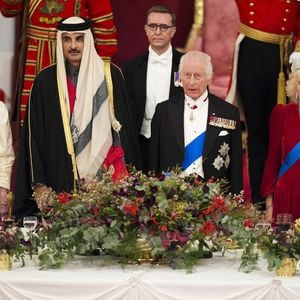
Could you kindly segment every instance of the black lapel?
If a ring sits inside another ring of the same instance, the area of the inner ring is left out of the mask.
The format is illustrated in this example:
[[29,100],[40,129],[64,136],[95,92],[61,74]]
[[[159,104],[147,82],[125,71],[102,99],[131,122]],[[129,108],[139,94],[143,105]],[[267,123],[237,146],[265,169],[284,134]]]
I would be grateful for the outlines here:
[[141,56],[139,60],[136,64],[137,70],[134,75],[133,84],[135,90],[134,91],[135,96],[137,103],[138,108],[140,112],[144,115],[146,99],[146,84],[147,80],[146,77],[147,73],[147,69],[148,55],[149,55],[148,51],[143,55]]
[[172,66],[170,82],[170,94],[169,92],[170,98],[176,96],[181,92],[182,88],[180,87],[176,87],[174,84],[174,73],[177,72],[178,72],[178,70],[180,59],[183,54],[175,49],[176,48],[172,48],[173,53],[172,62]]
[[168,111],[171,129],[170,135],[171,133],[174,137],[179,147],[182,151],[183,153],[184,149],[184,94],[179,97],[170,99],[168,102]]
[[217,117],[220,110],[220,108],[214,96],[210,94],[209,95],[209,105],[208,110],[207,127],[204,150],[203,159],[208,155],[213,146],[216,139],[217,138],[220,131],[220,128],[215,126],[209,125],[209,121],[210,117],[216,115]]

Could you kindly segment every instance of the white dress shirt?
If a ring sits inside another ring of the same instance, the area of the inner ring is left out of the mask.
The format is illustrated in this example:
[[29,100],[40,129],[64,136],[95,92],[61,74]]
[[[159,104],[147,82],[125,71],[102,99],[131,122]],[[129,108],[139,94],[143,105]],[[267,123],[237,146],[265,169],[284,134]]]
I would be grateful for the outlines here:
[[168,49],[163,54],[159,55],[155,52],[149,46],[149,53],[147,69],[146,97],[145,113],[140,133],[147,138],[151,138],[151,121],[155,111],[156,105],[161,102],[168,100],[169,96],[171,76],[172,64],[172,58],[173,54],[171,44]]
[[10,182],[11,178],[12,166],[14,161],[14,157],[15,157],[12,145],[12,136],[10,127],[9,122],[8,112],[6,107],[4,103],[0,101],[0,186],[9,190],[10,188]]
[[[208,93],[206,90],[203,96],[202,94],[198,100],[194,100],[185,94],[184,118],[184,132],[185,146],[186,146],[206,130],[207,126],[208,106]],[[188,174],[196,173],[204,178],[204,175],[202,163],[202,155],[188,167],[183,173]]]

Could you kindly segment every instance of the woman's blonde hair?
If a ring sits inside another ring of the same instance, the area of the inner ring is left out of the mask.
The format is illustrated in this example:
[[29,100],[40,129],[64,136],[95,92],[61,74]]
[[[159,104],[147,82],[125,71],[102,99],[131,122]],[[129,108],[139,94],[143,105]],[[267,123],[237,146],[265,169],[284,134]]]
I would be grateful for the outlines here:
[[300,95],[297,94],[296,85],[297,87],[297,81],[299,81],[300,79],[300,68],[289,74],[289,79],[286,84],[286,88],[287,96],[290,98],[291,102],[297,103],[300,104],[300,103],[299,99]]

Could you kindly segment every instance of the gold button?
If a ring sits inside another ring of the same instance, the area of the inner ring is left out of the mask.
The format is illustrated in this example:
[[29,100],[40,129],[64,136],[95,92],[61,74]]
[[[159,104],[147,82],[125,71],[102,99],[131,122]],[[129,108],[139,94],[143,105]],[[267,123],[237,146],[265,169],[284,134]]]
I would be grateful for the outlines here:
[[249,4],[250,7],[253,7],[254,5],[253,1],[252,3],[251,1]]
[[249,12],[250,15],[254,15],[256,13],[252,11]]
[[284,31],[285,31],[285,27],[281,27],[281,30]]
[[287,22],[287,18],[283,18],[283,21],[286,22]]
[[290,3],[290,0],[285,1],[288,3]]
[[285,9],[285,12],[288,13],[289,13],[289,9]]
[[253,24],[254,22],[255,21],[251,20],[250,19],[249,24]]

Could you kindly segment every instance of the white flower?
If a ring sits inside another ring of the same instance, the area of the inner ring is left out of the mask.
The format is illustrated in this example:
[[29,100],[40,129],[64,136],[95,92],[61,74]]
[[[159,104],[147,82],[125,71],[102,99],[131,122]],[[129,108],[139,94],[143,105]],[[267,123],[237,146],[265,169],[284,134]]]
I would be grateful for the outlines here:
[[225,167],[228,168],[230,163],[230,156],[228,155],[226,155],[224,163]]
[[193,241],[193,242],[189,244],[189,248],[186,249],[185,252],[186,253],[196,252],[199,251],[199,240],[197,240]]
[[218,170],[220,170],[224,163],[224,161],[222,157],[218,155],[214,161],[213,163],[214,167]]
[[219,151],[217,152],[219,152],[221,156],[226,157],[224,156],[228,155],[230,148],[227,142],[226,144],[225,141],[222,146],[221,144]]
[[209,251],[210,250],[212,249],[214,245],[213,242],[210,237],[206,236],[204,240],[206,245],[206,247]]

